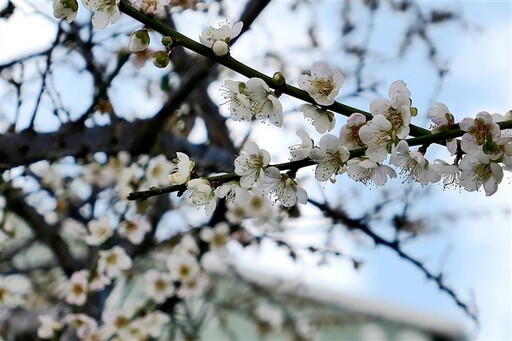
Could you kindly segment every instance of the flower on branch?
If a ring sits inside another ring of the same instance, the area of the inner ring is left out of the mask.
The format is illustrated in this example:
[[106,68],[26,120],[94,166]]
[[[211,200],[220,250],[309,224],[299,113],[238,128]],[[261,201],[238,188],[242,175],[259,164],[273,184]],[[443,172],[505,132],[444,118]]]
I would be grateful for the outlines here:
[[488,112],[479,112],[475,119],[471,118],[464,118],[460,123],[460,129],[466,132],[462,137],[461,142],[461,147],[463,151],[469,154],[475,154],[482,150],[486,154],[494,154],[497,150],[496,142],[501,133],[500,127],[494,122],[491,116]]
[[460,183],[467,191],[477,191],[483,186],[487,197],[493,194],[497,191],[497,189],[503,178],[503,169],[497,162],[484,162],[478,158],[470,154],[466,154],[459,163],[459,169],[461,170]]
[[132,261],[123,248],[119,246],[114,246],[112,249],[104,251],[99,251],[98,270],[105,273],[110,278],[115,278],[119,276],[123,270],[129,269],[132,265]]
[[344,77],[340,71],[336,68],[331,66],[325,62],[317,62],[312,65],[311,70],[299,76],[298,81],[299,87],[307,92],[314,99],[317,104],[327,106],[332,105],[335,101],[336,96],[338,95],[340,89],[344,82]]
[[372,119],[359,129],[359,136],[361,140],[367,147],[365,154],[371,160],[375,162],[381,162],[387,158],[388,152],[393,144],[392,133],[393,128],[390,122],[386,118],[385,116],[378,114],[373,117]]
[[331,130],[334,129],[336,122],[334,115],[331,111],[321,109],[314,105],[308,104],[303,104],[297,109],[302,112],[304,116],[312,122],[317,132],[322,134]]
[[251,78],[246,82],[248,96],[251,104],[251,111],[255,117],[263,122],[269,119],[271,123],[278,127],[281,127],[283,123],[282,106],[275,94],[263,80],[259,78]]
[[190,160],[187,154],[180,152],[176,152],[177,158],[174,159],[171,165],[171,173],[168,177],[172,185],[180,185],[186,183],[190,178],[190,174],[195,166],[194,162]]
[[229,44],[231,40],[239,35],[243,27],[243,23],[241,21],[236,23],[232,28],[229,20],[226,19],[225,21],[219,22],[217,27],[210,26],[204,29],[201,34],[199,38],[201,43],[206,46],[212,49],[214,53],[218,56],[222,56],[226,55],[229,51]]
[[244,145],[239,156],[234,160],[235,169],[235,173],[241,177],[240,182],[241,186],[248,189],[252,188],[253,186],[260,187],[265,183],[265,167],[267,167],[271,160],[270,155],[266,150],[260,149],[258,145],[252,141],[248,141]]
[[247,85],[243,82],[228,80],[224,81],[223,96],[226,100],[226,103],[229,103],[230,107],[229,108],[231,115],[232,119],[236,121],[247,120],[252,120],[251,103],[249,98],[247,95]]
[[346,163],[349,158],[350,154],[347,148],[341,145],[339,138],[330,134],[326,134],[319,140],[319,148],[313,148],[309,157],[318,164],[315,171],[315,176],[318,181],[325,181],[329,180],[333,183],[336,182],[335,176],[343,173],[347,170],[347,165]]
[[225,183],[215,189],[215,193],[218,198],[226,198],[226,201],[232,203],[236,205],[243,205],[247,203],[250,199],[250,195],[248,190],[240,185],[239,181],[232,181]]
[[346,147],[350,150],[364,147],[365,145],[361,139],[359,135],[359,129],[366,124],[366,116],[360,113],[354,113],[349,116],[346,124],[342,126],[340,130],[339,137],[342,145]]
[[81,0],[86,8],[94,12],[92,19],[93,28],[102,29],[106,27],[110,24],[114,24],[119,19],[120,15],[119,4],[120,0]]
[[73,22],[76,17],[78,9],[78,2],[75,0],[54,0],[53,7],[53,16],[59,19],[66,18],[67,23]]
[[390,162],[394,165],[402,169],[401,174],[405,174],[423,186],[427,185],[429,183],[434,183],[439,181],[441,177],[434,167],[433,168],[421,152],[417,151],[410,151],[406,141],[401,141],[393,150]]
[[289,148],[291,156],[290,161],[296,161],[305,159],[309,157],[311,152],[313,148],[313,141],[306,131],[301,129],[296,132],[297,137],[301,137],[302,143],[293,146]]
[[187,188],[191,191],[189,197],[193,204],[199,206],[204,205],[205,211],[207,215],[210,215],[216,207],[216,199],[214,190],[211,186],[209,180],[202,178],[189,180],[187,184]]
[[[450,129],[455,123],[454,116],[450,112],[447,106],[440,102],[436,102],[432,108],[428,111],[427,115],[432,121],[435,125],[433,131],[434,133],[444,131]],[[455,155],[457,151],[457,139],[450,139],[446,141],[447,148],[451,154],[451,155]]]
[[287,174],[281,174],[278,168],[272,166],[265,169],[266,192],[271,194],[275,199],[279,200],[284,207],[292,207],[298,202],[305,205],[307,201],[307,192],[303,188],[299,187],[296,180],[292,178]]
[[131,36],[130,51],[134,52],[138,52],[142,51],[148,47],[150,43],[150,39],[149,32],[147,29],[144,29],[133,32]]
[[383,186],[387,181],[388,177],[392,178],[396,178],[397,176],[396,172],[390,167],[371,160],[365,157],[360,158],[352,159],[347,162],[348,166],[347,175],[355,181],[361,182],[366,185],[371,182],[378,186]]
[[81,270],[73,273],[68,283],[67,282],[67,287],[65,299],[67,303],[79,306],[83,305],[86,301],[88,292],[89,270]]
[[389,100],[383,99],[375,99],[370,104],[370,110],[373,116],[382,115],[392,124],[393,132],[399,139],[405,139],[409,134],[410,129],[409,126],[412,117],[411,110],[411,100],[410,98],[411,94],[406,85],[402,80],[397,80],[391,84],[388,92]]

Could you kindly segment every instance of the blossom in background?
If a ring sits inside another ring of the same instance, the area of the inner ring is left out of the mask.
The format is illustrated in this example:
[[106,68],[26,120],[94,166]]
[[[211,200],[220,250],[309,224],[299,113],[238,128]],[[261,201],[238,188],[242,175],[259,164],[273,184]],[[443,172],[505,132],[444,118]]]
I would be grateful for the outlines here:
[[180,152],[176,152],[177,157],[173,161],[170,167],[170,174],[168,178],[172,185],[180,185],[186,183],[190,178],[190,174],[195,166],[194,162],[190,160],[187,154]]
[[410,98],[411,94],[406,85],[402,80],[397,80],[391,84],[388,92],[389,100],[385,99],[375,99],[370,104],[370,111],[374,116],[379,115],[383,115],[391,124],[393,128],[393,133],[400,139],[405,139],[409,134],[410,129],[409,126],[412,117],[411,110],[411,102]]
[[258,145],[251,141],[249,141],[244,144],[239,156],[234,160],[235,169],[235,173],[240,176],[241,176],[240,183],[242,187],[250,189],[254,186],[259,187],[265,183],[265,167],[267,167],[271,160],[270,155],[266,150],[260,149]]
[[98,270],[105,273],[110,278],[115,278],[119,276],[122,271],[129,269],[132,265],[132,261],[123,248],[119,246],[114,246],[113,248],[105,251],[99,251]]
[[209,284],[208,276],[203,273],[201,273],[193,278],[192,278],[181,283],[181,285],[177,293],[178,297],[183,298],[188,298],[198,296],[204,293]]
[[[435,133],[444,131],[450,129],[455,123],[454,116],[450,112],[447,106],[440,102],[436,102],[432,108],[428,111],[427,115],[432,121],[435,125],[433,132]],[[457,151],[457,139],[450,139],[446,141],[447,148],[451,154],[451,155],[455,155]]]
[[247,94],[247,85],[243,82],[228,80],[226,80],[222,89],[223,96],[227,103],[230,105],[229,108],[232,119],[236,121],[247,120],[251,120],[253,115],[251,109],[251,103],[249,98]]
[[147,218],[143,216],[139,215],[135,215],[129,219],[126,219],[121,222],[119,226],[119,234],[125,237],[133,244],[139,244],[143,241],[144,237],[147,232],[151,231],[151,225]]
[[199,249],[195,240],[191,235],[187,234],[183,236],[182,237],[179,243],[179,244],[174,247],[173,252],[175,254],[180,254],[196,256],[199,254]]
[[211,251],[222,253],[226,252],[226,246],[230,239],[230,233],[229,226],[226,222],[222,222],[217,224],[214,228],[206,227],[202,228],[200,232],[200,238],[204,241],[208,243]]
[[170,322],[170,316],[157,310],[149,313],[142,318],[143,324],[146,328],[148,335],[156,339],[161,336],[162,332],[164,326]]
[[164,186],[168,184],[169,178],[169,168],[171,168],[167,159],[164,155],[158,155],[150,160],[146,172],[146,181],[149,186]]
[[390,167],[373,161],[367,158],[364,157],[352,159],[347,161],[348,168],[347,173],[348,177],[355,181],[361,182],[365,184],[372,182],[377,186],[381,186],[386,183],[388,178],[396,178],[397,176],[396,172]]
[[290,161],[296,161],[305,159],[309,157],[312,149],[313,149],[313,141],[306,131],[301,129],[296,132],[297,137],[301,137],[302,143],[293,146],[289,148],[291,156]]
[[325,62],[317,62],[312,65],[311,70],[303,74],[298,77],[298,83],[299,87],[307,92],[315,101],[318,104],[326,106],[332,105],[335,101],[335,99],[338,94],[340,89],[344,82],[344,78],[342,74],[338,69],[331,66]]
[[53,7],[53,16],[59,19],[66,18],[67,23],[73,22],[76,17],[78,9],[78,2],[75,0],[54,0]]
[[153,269],[145,272],[144,276],[147,286],[146,286],[149,297],[158,303],[163,303],[166,299],[174,294],[175,289],[173,283],[173,279],[169,273],[161,272]]
[[240,185],[239,181],[232,181],[225,183],[215,189],[215,193],[218,198],[225,198],[227,202],[231,202],[239,205],[243,205],[249,201],[250,197],[249,191],[245,188]]
[[200,270],[199,264],[197,262],[196,258],[190,255],[182,254],[171,254],[167,259],[167,267],[169,270],[171,276],[174,280],[178,280],[182,282],[190,280],[194,278],[199,274]]
[[298,202],[305,205],[307,201],[307,192],[297,184],[297,181],[286,174],[281,174],[278,168],[272,166],[267,168],[265,171],[266,192],[271,194],[275,198],[279,200],[284,207],[292,207]]
[[464,118],[460,123],[460,129],[466,132],[462,137],[461,142],[461,147],[463,151],[469,154],[474,154],[481,150],[486,154],[494,154],[497,150],[496,142],[501,133],[500,128],[493,120],[491,116],[488,112],[479,112],[475,119],[471,118]]
[[365,145],[361,139],[359,135],[359,129],[366,124],[366,116],[360,113],[354,113],[349,116],[346,124],[344,124],[340,130],[339,137],[342,145],[346,147],[350,150],[364,147]]
[[308,104],[304,104],[299,106],[298,110],[302,112],[305,118],[311,121],[318,133],[322,134],[326,132],[330,131],[335,128],[336,120],[334,114],[330,111],[321,109],[314,105]]
[[201,43],[206,46],[212,49],[214,53],[218,56],[222,56],[226,55],[229,51],[229,44],[231,40],[239,35],[243,27],[243,23],[241,21],[236,23],[232,28],[228,19],[227,18],[224,22],[219,22],[217,27],[210,26],[204,29],[201,34],[199,38]]
[[251,106],[251,111],[255,118],[263,122],[269,119],[271,123],[278,127],[281,127],[283,123],[282,106],[275,94],[263,80],[259,78],[251,78],[246,82],[247,90],[247,94],[250,100]]
[[40,339],[53,339],[57,332],[58,332],[63,328],[63,324],[55,320],[51,315],[47,314],[38,315],[38,319],[41,324],[37,330],[37,334]]
[[89,290],[94,291],[102,291],[105,287],[111,283],[111,279],[104,274],[104,273],[100,271],[96,268],[92,273],[89,278]]
[[6,276],[0,275],[0,306],[5,307],[14,307],[18,306],[24,302],[26,296],[31,290],[31,284],[28,278],[22,275],[12,274],[14,275],[8,275]]
[[86,8],[94,12],[92,19],[93,28],[102,29],[106,27],[110,24],[114,24],[118,20],[120,16],[119,4],[120,0],[81,0]]
[[198,206],[204,205],[205,210],[206,214],[211,215],[216,206],[216,198],[214,189],[211,187],[210,183],[207,179],[201,178],[190,180],[187,184],[187,188],[190,192],[189,197],[192,203]]
[[110,216],[104,215],[97,219],[90,220],[88,223],[89,234],[84,237],[85,242],[89,245],[96,246],[101,244],[113,235],[114,230],[109,217]]
[[493,194],[497,191],[497,189],[503,178],[503,169],[498,163],[492,162],[483,162],[476,157],[470,154],[466,154],[459,163],[459,169],[461,170],[460,183],[467,191],[477,191],[483,186],[487,197]]
[[89,270],[81,270],[73,273],[67,284],[66,296],[65,297],[66,302],[70,304],[79,306],[83,305],[86,301],[88,292],[89,280]]
[[145,13],[145,14],[154,15],[158,14],[162,12],[163,12],[165,6],[167,6],[170,2],[170,0],[130,0],[131,5],[135,8]]
[[125,309],[121,310],[115,309],[109,310],[103,310],[102,317],[103,323],[101,332],[103,339],[107,340],[113,335],[117,333],[118,334],[128,327],[132,318],[134,312],[133,309]]
[[380,162],[386,159],[388,155],[388,152],[393,144],[392,133],[392,124],[382,115],[375,115],[372,119],[359,129],[359,136],[361,140],[367,147],[365,154],[369,159],[375,162]]
[[69,314],[64,318],[64,322],[68,325],[73,326],[76,330],[77,336],[81,339],[85,338],[98,330],[98,326],[96,320],[89,316],[80,312],[79,314]]
[[401,174],[405,174],[423,186],[427,185],[429,183],[434,183],[439,181],[441,177],[438,173],[435,168],[431,167],[430,163],[425,158],[421,152],[410,151],[406,141],[401,141],[392,154],[390,161],[392,164],[402,169]]
[[310,156],[312,160],[318,163],[315,170],[315,176],[318,181],[325,181],[329,180],[334,183],[336,175],[341,174],[346,171],[347,167],[346,163],[349,158],[350,154],[348,150],[345,146],[342,146],[340,140],[335,135],[327,134],[322,136],[319,142],[319,147],[312,149]]

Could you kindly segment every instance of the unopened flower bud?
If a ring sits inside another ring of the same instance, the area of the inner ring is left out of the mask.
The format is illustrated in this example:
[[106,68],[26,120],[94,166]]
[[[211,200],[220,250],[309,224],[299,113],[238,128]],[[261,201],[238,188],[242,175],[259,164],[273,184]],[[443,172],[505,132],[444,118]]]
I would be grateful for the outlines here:
[[215,55],[220,56],[224,56],[229,52],[229,48],[228,44],[225,41],[219,40],[213,44],[212,49]]
[[282,72],[275,72],[273,76],[273,80],[275,81],[277,85],[281,85],[285,84],[286,81],[284,76]]
[[147,48],[150,42],[150,38],[149,33],[147,29],[142,29],[144,30],[139,30],[132,33],[131,39],[130,50],[134,52],[142,51]]
[[153,54],[153,63],[156,67],[161,68],[165,68],[169,63],[169,53],[166,51],[158,51]]
[[418,112],[418,109],[416,107],[412,107],[410,108],[411,116],[413,117],[417,116]]
[[169,48],[173,45],[174,41],[173,41],[172,37],[168,36],[166,36],[162,38],[161,42],[164,47],[168,49]]

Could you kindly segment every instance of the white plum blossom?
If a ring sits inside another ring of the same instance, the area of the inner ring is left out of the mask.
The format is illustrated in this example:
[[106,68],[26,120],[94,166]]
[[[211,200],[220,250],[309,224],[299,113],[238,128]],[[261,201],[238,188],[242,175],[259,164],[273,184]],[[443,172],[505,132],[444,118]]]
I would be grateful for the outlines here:
[[291,156],[290,161],[296,161],[305,159],[309,157],[312,149],[313,149],[313,141],[306,131],[301,129],[296,132],[297,136],[301,138],[302,142],[301,144],[295,145],[289,148]]
[[382,186],[386,183],[388,178],[396,178],[397,176],[396,172],[390,167],[371,160],[367,158],[363,157],[364,158],[358,158],[352,159],[347,161],[348,167],[347,174],[349,178],[353,179],[355,181],[361,182],[366,185],[371,182],[378,186]]
[[163,155],[158,155],[150,160],[146,172],[146,181],[149,186],[164,186],[168,184],[169,178],[169,173],[168,171],[171,167],[167,158]]
[[200,268],[196,258],[190,255],[184,254],[171,254],[167,259],[167,267],[169,270],[171,276],[174,280],[178,280],[182,282],[188,281],[196,277],[200,273]]
[[275,198],[281,202],[284,207],[292,207],[298,202],[305,205],[307,201],[307,192],[302,187],[298,186],[297,181],[289,176],[288,174],[281,174],[278,168],[272,166],[267,168],[265,171],[266,192],[271,194]]
[[73,326],[76,330],[77,336],[81,339],[83,339],[97,331],[98,327],[96,320],[89,316],[80,312],[79,314],[69,314],[64,318],[64,322],[68,325]]
[[390,160],[392,164],[402,169],[401,174],[405,174],[423,186],[427,185],[429,183],[434,183],[439,181],[441,177],[434,167],[433,168],[421,152],[417,151],[410,151],[406,141],[401,141],[393,152]]
[[349,158],[350,154],[347,148],[341,145],[339,138],[331,134],[327,134],[322,136],[319,142],[319,148],[315,148],[311,151],[310,158],[318,164],[315,171],[315,176],[318,181],[325,181],[329,180],[334,183],[336,175],[344,173],[346,171],[347,167],[346,163]]
[[142,318],[143,324],[146,328],[148,335],[153,338],[157,339],[161,336],[163,327],[170,322],[170,317],[166,314],[157,310],[158,311],[151,312],[146,315]]
[[8,275],[6,276],[0,275],[0,306],[5,307],[16,307],[20,305],[25,302],[25,297],[31,290],[31,284],[27,277],[22,275],[14,274],[12,275]]
[[95,271],[90,275],[89,282],[89,290],[94,291],[102,291],[105,287],[111,283],[111,279],[108,277],[103,273],[97,269],[95,269]]
[[176,152],[177,157],[173,161],[170,167],[171,172],[168,178],[172,185],[180,185],[186,183],[190,178],[190,174],[196,164],[192,161],[191,161],[187,154],[180,152]]
[[481,150],[487,154],[492,154],[496,152],[496,142],[501,133],[500,128],[493,120],[491,115],[487,112],[479,112],[475,119],[471,118],[464,118],[460,123],[460,129],[466,132],[462,137],[461,142],[461,147],[463,151],[469,154],[474,154]]
[[208,243],[211,251],[223,253],[226,249],[227,244],[230,238],[229,235],[230,231],[229,229],[229,225],[223,222],[217,224],[214,228],[205,227],[201,229],[200,234],[200,238],[204,241]]
[[135,8],[149,15],[156,15],[163,12],[164,8],[170,3],[170,0],[130,0],[130,2],[134,8]]
[[107,340],[113,335],[121,332],[128,327],[132,318],[133,314],[133,309],[125,309],[121,310],[115,309],[110,310],[104,310],[102,314],[103,325],[102,328],[102,333],[103,339]]
[[182,237],[178,245],[175,246],[173,250],[174,254],[180,254],[196,256],[199,254],[199,249],[195,240],[191,235],[187,234],[183,236]]
[[200,295],[204,293],[209,284],[208,276],[203,273],[201,273],[196,276],[192,278],[181,283],[181,285],[177,293],[178,297],[186,299],[186,298],[195,297]]
[[299,87],[307,92],[315,101],[318,105],[328,106],[333,104],[337,95],[338,95],[340,89],[344,82],[344,77],[340,71],[336,68],[331,66],[325,62],[315,62],[312,66],[310,71],[306,72],[298,77],[298,83]]
[[243,27],[243,22],[237,22],[232,28],[228,19],[224,21],[218,23],[218,27],[209,26],[203,30],[199,38],[201,43],[206,46],[212,48],[213,52],[218,56],[222,56],[226,55],[229,51],[229,44],[233,38],[237,37],[240,33]]
[[119,19],[120,15],[119,4],[120,0],[81,0],[86,8],[94,12],[92,19],[93,28],[102,29],[106,27],[110,24],[114,24]]
[[225,183],[215,189],[215,193],[218,198],[225,198],[227,202],[232,202],[239,205],[242,205],[248,202],[250,198],[250,195],[248,190],[240,185],[239,181],[232,181]]
[[359,129],[366,124],[366,116],[360,113],[354,113],[349,116],[346,124],[342,126],[340,130],[339,137],[342,145],[346,147],[350,150],[364,147],[365,145],[361,139],[359,135]]
[[335,128],[336,120],[334,114],[330,111],[321,109],[314,105],[308,104],[304,104],[299,106],[298,110],[302,112],[305,118],[306,118],[312,122],[317,132],[322,134],[326,132],[330,131]]
[[386,159],[388,154],[388,150],[390,150],[393,144],[392,133],[393,128],[390,122],[383,115],[377,114],[372,119],[359,129],[359,136],[361,140],[367,147],[365,154],[371,160],[375,162],[380,162]]
[[78,9],[78,2],[75,0],[54,0],[53,7],[53,16],[59,19],[66,18],[67,23],[73,22],[76,17]]
[[492,162],[485,163],[476,157],[470,154],[466,154],[459,163],[459,169],[461,170],[460,183],[467,191],[477,191],[483,186],[487,197],[496,192],[499,184],[503,178],[503,170],[498,163]]
[[457,166],[453,164],[449,164],[443,160],[439,159],[435,159],[432,167],[441,177],[443,180],[443,185],[445,188],[450,186],[459,187],[460,185],[460,177],[461,171]]
[[263,185],[265,181],[265,167],[267,167],[271,160],[270,155],[266,150],[260,149],[258,145],[251,141],[247,141],[244,145],[239,156],[234,160],[235,172],[237,175],[241,176],[240,183],[242,187],[249,189],[254,186],[259,187]]
[[271,123],[278,127],[281,127],[283,123],[282,106],[275,94],[263,80],[259,78],[251,78],[246,82],[247,90],[247,94],[250,100],[251,106],[251,111],[256,118],[263,122],[269,119]]
[[230,105],[229,108],[232,119],[236,121],[247,120],[251,120],[253,115],[251,109],[251,102],[247,94],[247,85],[243,82],[228,80],[224,81],[224,87],[222,88],[223,96],[226,101],[225,103]]
[[84,237],[85,242],[89,245],[96,246],[101,244],[113,235],[114,229],[109,216],[105,215],[97,219],[90,220],[88,223],[89,234]]
[[147,218],[141,215],[134,215],[133,217],[124,220],[120,223],[119,228],[119,234],[125,237],[133,244],[139,244],[143,241],[145,234],[151,231],[151,225]]
[[147,286],[146,286],[149,297],[158,303],[163,303],[166,299],[174,294],[175,289],[173,283],[173,279],[169,273],[158,271],[153,269],[145,272],[144,276]]
[[[446,105],[440,102],[436,102],[432,108],[428,111],[427,115],[432,121],[435,125],[433,132],[435,133],[444,131],[450,129],[455,123],[455,118],[450,112]],[[446,141],[447,148],[451,154],[451,155],[455,155],[457,151],[457,139],[450,139]]]
[[41,324],[37,330],[37,334],[40,339],[53,339],[57,332],[59,332],[63,328],[63,324],[55,320],[51,315],[48,314],[38,315],[38,319]]
[[73,273],[67,285],[66,295],[65,298],[66,302],[70,304],[79,306],[83,305],[86,301],[88,292],[89,280],[89,270],[81,270]]
[[105,273],[110,278],[115,278],[119,276],[122,271],[129,269],[132,265],[132,261],[123,248],[119,246],[115,246],[111,249],[103,251],[99,251],[98,270]]
[[189,180],[187,184],[187,188],[190,192],[189,197],[191,201],[194,205],[200,206],[204,206],[206,214],[211,215],[216,206],[216,198],[214,189],[211,187],[210,183],[207,179],[203,178]]
[[404,81],[398,80],[391,84],[388,92],[389,100],[383,99],[375,99],[370,104],[370,111],[374,116],[379,115],[383,115],[391,124],[393,128],[393,135],[401,139],[406,138],[409,134],[410,129],[409,126],[412,117],[411,110],[411,102],[410,98],[411,94]]

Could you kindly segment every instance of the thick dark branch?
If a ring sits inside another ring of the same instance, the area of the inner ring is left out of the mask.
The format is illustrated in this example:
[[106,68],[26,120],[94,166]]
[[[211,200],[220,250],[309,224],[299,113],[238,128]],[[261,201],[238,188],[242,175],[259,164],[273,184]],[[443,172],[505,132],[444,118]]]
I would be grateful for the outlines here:
[[399,241],[389,241],[374,232],[366,222],[362,219],[355,219],[348,217],[344,212],[332,208],[328,205],[317,202],[311,199],[307,200],[322,211],[324,215],[331,218],[335,222],[340,223],[353,230],[358,230],[362,232],[372,239],[376,245],[382,245],[392,250],[401,258],[412,264],[424,274],[428,280],[435,282],[440,290],[445,293],[472,319],[478,324],[479,323],[477,314],[473,308],[463,301],[453,289],[446,285],[442,273],[436,274],[432,273],[424,264],[408,254],[404,252]]
[[57,262],[66,274],[69,276],[75,271],[83,267],[75,258],[70,251],[69,247],[65,240],[59,235],[59,226],[48,224],[45,220],[33,207],[26,203],[24,194],[20,190],[4,185],[3,195],[6,201],[6,206],[8,210],[13,212],[27,222],[28,226],[30,227],[36,238],[47,245],[54,255]]

